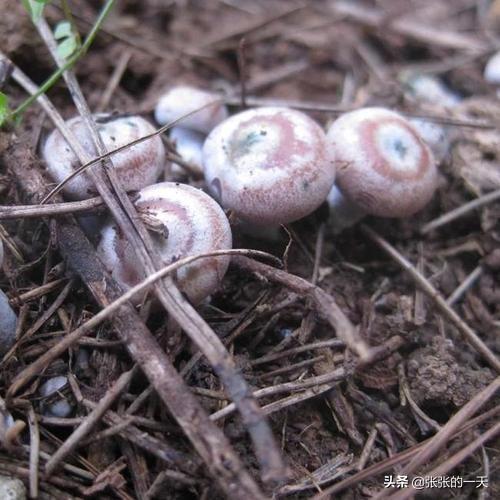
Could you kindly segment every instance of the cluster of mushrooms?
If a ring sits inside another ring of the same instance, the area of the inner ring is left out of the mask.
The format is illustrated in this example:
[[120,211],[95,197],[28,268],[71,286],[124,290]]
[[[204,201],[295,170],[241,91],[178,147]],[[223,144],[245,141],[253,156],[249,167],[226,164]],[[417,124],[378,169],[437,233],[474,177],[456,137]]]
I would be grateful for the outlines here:
[[[159,101],[155,110],[155,119],[161,126],[182,118],[169,134],[183,160],[198,166],[205,179],[207,192],[179,182],[156,182],[161,175],[169,179],[171,172],[162,140],[158,135],[113,154],[113,162],[126,191],[138,191],[135,206],[153,235],[165,265],[183,257],[205,252],[232,248],[232,237],[226,211],[249,228],[270,228],[295,221],[310,214],[326,201],[330,204],[332,223],[338,231],[366,214],[388,217],[408,217],[424,207],[432,196],[437,184],[436,158],[415,125],[399,114],[383,108],[365,108],[343,114],[324,131],[318,123],[302,112],[282,107],[263,107],[244,111],[230,116],[225,105],[213,94],[188,86],[171,88]],[[97,221],[95,216],[84,216],[81,221],[88,231],[100,233],[97,252],[110,273],[126,290],[145,278],[126,237],[112,220]],[[179,270],[177,278],[180,289],[196,304],[202,301],[216,290],[229,265],[229,257],[214,257],[193,263]],[[154,131],[153,126],[140,116],[97,115],[95,119],[106,147],[110,150],[129,143]],[[77,158],[60,133],[55,129],[43,145],[43,155],[49,174],[59,183],[79,166]],[[69,200],[82,200],[98,194],[85,172],[67,183],[63,192]],[[91,140],[81,119],[77,117],[66,122],[90,155],[95,153]]]

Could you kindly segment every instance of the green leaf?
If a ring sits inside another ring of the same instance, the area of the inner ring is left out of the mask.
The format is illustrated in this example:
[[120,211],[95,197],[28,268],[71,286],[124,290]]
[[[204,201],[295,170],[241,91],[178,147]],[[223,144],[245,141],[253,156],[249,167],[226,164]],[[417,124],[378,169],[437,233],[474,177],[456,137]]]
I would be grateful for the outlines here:
[[70,22],[65,20],[58,23],[54,31],[54,35],[55,39],[59,41],[57,49],[57,52],[60,58],[67,60],[71,56],[73,55],[80,46],[79,36],[75,32],[74,28]]
[[76,40],[73,36],[68,38],[67,38],[60,43],[57,48],[57,52],[59,56],[64,59],[68,59],[76,50],[78,46]]
[[9,114],[8,97],[2,92],[0,92],[0,127],[4,123]]
[[54,31],[54,36],[56,40],[61,40],[59,39],[67,38],[73,35],[71,24],[69,21],[62,21],[57,24],[57,25]]

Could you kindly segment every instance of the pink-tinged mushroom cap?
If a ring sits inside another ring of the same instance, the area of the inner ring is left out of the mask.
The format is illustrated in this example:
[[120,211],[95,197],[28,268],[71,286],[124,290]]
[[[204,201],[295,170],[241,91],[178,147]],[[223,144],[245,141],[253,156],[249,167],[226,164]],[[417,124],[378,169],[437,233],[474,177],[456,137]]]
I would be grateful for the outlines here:
[[[141,190],[135,205],[138,211],[158,231],[151,233],[158,248],[165,266],[182,258],[216,250],[230,249],[232,245],[231,229],[227,218],[220,206],[209,196],[200,190],[184,184],[165,182],[149,186]],[[102,230],[98,253],[108,270],[117,281],[126,289],[139,283],[145,277],[140,270],[135,253],[127,239],[123,237],[115,224],[110,223]],[[205,258],[180,268],[177,272],[177,281],[181,290],[195,303],[200,302],[217,289],[229,265],[230,256]]]
[[216,94],[202,90],[189,86],[176,86],[167,91],[159,100],[155,108],[155,119],[159,124],[164,125],[180,118],[196,110],[196,112],[182,119],[177,125],[203,133],[208,133],[218,124],[228,117],[227,107],[220,100],[212,105],[206,106],[213,102],[221,98]]
[[242,220],[258,226],[270,226],[295,221],[311,213],[324,201],[334,181],[335,167],[328,148],[325,134],[319,125],[303,113],[285,108],[268,107],[245,111],[229,118],[219,125],[209,134],[203,149],[203,162],[205,178],[210,191],[223,206],[234,211]]
[[344,114],[329,127],[327,134],[335,160],[337,171],[336,183],[344,196],[369,214],[385,217],[405,217],[413,214],[423,208],[430,200],[437,186],[438,176],[435,160],[431,151],[410,122],[397,113],[381,108],[365,108]]
[[[155,182],[164,168],[166,155],[162,140],[158,135],[150,139],[129,147],[122,151],[114,154],[111,158],[123,186],[127,190],[137,190]],[[135,116],[121,117],[117,118],[105,115],[99,115],[95,117],[99,132],[107,149],[112,150],[138,139],[155,131],[154,127],[141,117]],[[54,130],[47,139],[43,147],[43,156],[50,174],[58,184],[81,165],[69,145],[64,139],[58,130]],[[64,192],[68,198],[78,200],[86,199],[98,195],[94,185],[87,173],[83,172],[65,185]],[[82,119],[78,116],[67,121],[68,126],[89,155],[96,156],[92,140]]]

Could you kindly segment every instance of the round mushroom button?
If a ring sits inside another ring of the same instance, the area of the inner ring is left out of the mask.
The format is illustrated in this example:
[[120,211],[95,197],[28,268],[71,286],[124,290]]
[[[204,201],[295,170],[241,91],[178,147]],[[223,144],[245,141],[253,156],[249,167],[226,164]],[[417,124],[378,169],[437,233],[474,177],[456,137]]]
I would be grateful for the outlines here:
[[318,208],[325,199],[335,179],[335,169],[324,132],[316,122],[301,112],[279,107],[263,107],[242,112],[231,117],[217,126],[206,139],[203,150],[204,175],[210,192],[226,208],[232,210],[242,221],[259,226],[274,226],[295,221],[306,216]]
[[410,122],[399,114],[383,108],[365,108],[344,114],[329,127],[327,134],[337,166],[337,187],[349,202],[354,203],[366,213],[384,217],[407,217],[422,209],[431,199],[437,186],[438,174],[433,153]]

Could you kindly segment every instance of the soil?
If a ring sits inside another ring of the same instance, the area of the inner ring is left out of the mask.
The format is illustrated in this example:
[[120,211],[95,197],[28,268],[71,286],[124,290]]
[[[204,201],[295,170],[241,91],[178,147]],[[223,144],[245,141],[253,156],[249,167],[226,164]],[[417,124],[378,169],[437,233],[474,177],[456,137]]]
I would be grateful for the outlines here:
[[[140,2],[119,1],[87,54],[76,63],[75,73],[92,110],[97,108],[120,60],[126,54],[126,66],[104,109],[109,112],[139,113],[151,120],[155,103],[166,87],[186,82],[209,90],[240,93],[239,59],[243,58],[247,96],[290,101],[325,126],[338,115],[337,109],[375,105],[455,123],[445,125],[452,144],[440,167],[439,187],[426,209],[405,220],[367,217],[362,222],[395,247],[446,299],[479,267],[478,276],[451,307],[495,354],[500,353],[500,232],[498,199],[424,234],[423,226],[441,215],[500,187],[500,106],[495,87],[484,81],[482,69],[500,39],[500,2],[409,0],[365,1],[362,13],[381,12],[376,25],[335,11],[336,1],[150,0]],[[413,278],[358,225],[334,235],[324,205],[313,214],[281,231],[278,238],[270,241],[245,235],[234,223],[234,247],[264,250],[286,260],[287,271],[314,283],[332,297],[371,347],[386,345],[397,337],[398,345],[367,366],[358,366],[355,354],[341,346],[304,350],[258,365],[252,361],[284,349],[334,339],[336,334],[310,299],[247,270],[232,265],[219,292],[197,310],[226,343],[239,369],[253,390],[301,380],[344,366],[347,375],[330,390],[273,412],[268,418],[290,473],[286,482],[262,486],[258,462],[241,418],[234,414],[217,421],[246,467],[268,495],[309,498],[368,467],[379,464],[432,437],[473,398],[495,380],[495,370],[436,305],[435,299],[422,293]],[[167,464],[122,434],[80,444],[53,481],[40,471],[40,498],[143,498],[155,480],[162,481],[156,499],[226,497],[154,390],[134,413],[134,426],[187,455],[197,466],[188,471]],[[9,243],[0,286],[25,318],[16,351],[2,362],[0,394],[4,400],[14,378],[66,334],[100,311],[84,284],[77,279],[59,307],[28,337],[24,336],[57,299],[73,272],[62,260],[52,218],[3,220],[0,237]],[[26,423],[31,407],[39,417],[40,449],[51,456],[89,412],[81,398],[98,402],[133,362],[109,321],[88,333],[84,341],[59,356],[1,410]],[[3,206],[33,203],[15,172],[22,165],[45,174],[39,159],[39,145],[53,126],[38,106],[32,105],[17,124],[0,129],[0,202]],[[56,68],[20,2],[0,1],[0,49],[37,84],[41,84]],[[462,488],[429,489],[418,498],[496,498],[500,497],[498,439],[493,438],[441,474],[471,480],[487,475],[490,486],[476,489],[474,482],[464,483]],[[197,350],[168,321],[166,312],[148,302],[140,313],[178,370],[182,370]],[[462,423],[492,410],[491,417],[444,441],[438,453],[417,470],[419,474],[435,469],[498,422],[498,396],[493,395]],[[400,76],[409,69],[439,77],[462,101],[451,109],[410,95]],[[212,413],[227,405],[220,379],[203,357],[192,368],[186,380],[207,412]],[[0,473],[19,477],[29,487],[29,446],[33,444],[28,425],[8,447],[2,436]],[[384,488],[384,476],[406,470],[407,458],[391,468],[376,470],[333,494],[332,498],[354,499],[404,491]],[[49,419],[44,412],[51,400],[39,396],[39,386],[50,377],[64,375],[72,381],[60,393],[73,407],[66,419]],[[102,2],[76,0],[68,2],[80,33],[85,36]],[[140,373],[111,408],[122,417],[149,383]],[[46,94],[66,119],[77,113],[61,80]],[[27,97],[11,78],[3,88],[13,109]],[[44,9],[51,26],[64,16],[56,1]],[[58,279],[54,287],[20,303],[16,297]],[[473,52],[458,45],[470,37],[484,48]],[[176,179],[203,188],[203,181],[186,173]],[[114,425],[102,418],[87,438]],[[264,405],[286,397],[287,393],[258,400]],[[417,26],[414,30],[393,28],[406,23]],[[447,32],[456,34],[455,44],[444,39]],[[54,186],[46,179],[46,193]],[[232,103],[231,114],[241,107]]]

